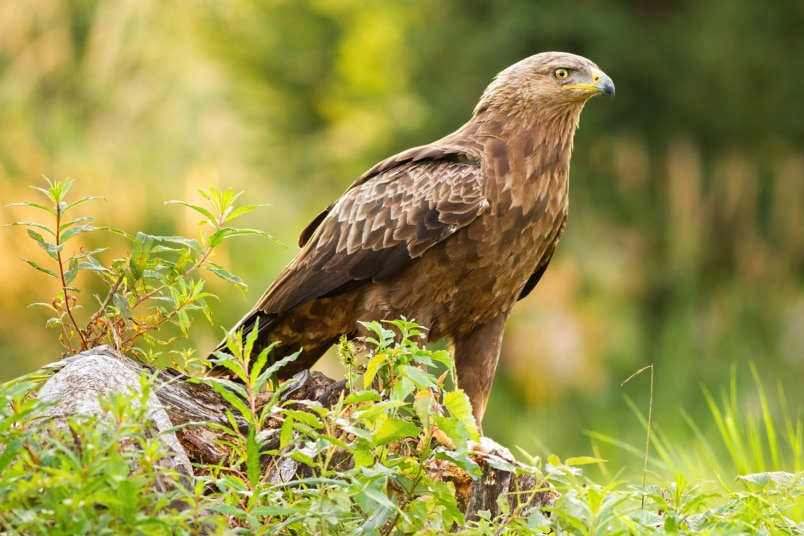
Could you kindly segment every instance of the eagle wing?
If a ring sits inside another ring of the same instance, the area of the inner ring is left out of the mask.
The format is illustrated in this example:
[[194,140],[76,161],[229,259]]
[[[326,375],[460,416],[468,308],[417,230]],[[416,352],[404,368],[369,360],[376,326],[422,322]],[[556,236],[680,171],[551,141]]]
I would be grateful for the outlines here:
[[430,145],[409,150],[378,164],[361,177],[334,203],[320,214],[303,232],[300,238],[301,251],[254,307],[253,312],[282,316],[297,307],[318,298],[335,296],[369,282],[388,280],[430,248],[472,222],[489,207],[480,160],[464,150]]

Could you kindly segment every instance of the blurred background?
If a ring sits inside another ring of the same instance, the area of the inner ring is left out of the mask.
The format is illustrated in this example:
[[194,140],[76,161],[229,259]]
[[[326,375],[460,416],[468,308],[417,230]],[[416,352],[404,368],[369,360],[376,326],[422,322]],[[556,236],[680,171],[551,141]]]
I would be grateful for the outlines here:
[[[0,204],[35,199],[29,185],[45,186],[42,177],[76,179],[72,196],[104,196],[82,208],[99,223],[136,233],[197,235],[196,219],[184,208],[163,203],[173,198],[201,202],[195,190],[212,186],[243,190],[245,203],[271,203],[240,222],[270,232],[288,247],[255,237],[236,238],[215,257],[250,285],[246,298],[232,287],[212,281],[209,288],[225,297],[213,305],[216,327],[199,320],[187,345],[205,351],[247,310],[296,251],[296,238],[306,223],[376,161],[408,147],[428,143],[465,123],[482,91],[499,70],[540,50],[565,50],[589,57],[616,81],[617,100],[597,99],[587,105],[575,140],[569,224],[549,271],[511,318],[484,428],[491,437],[534,454],[556,453],[563,457],[592,453],[588,430],[616,437],[630,445],[642,445],[645,434],[626,397],[646,414],[650,379],[643,375],[621,387],[621,382],[644,365],[655,364],[654,422],[681,446],[693,436],[683,411],[707,434],[714,426],[701,389],[727,390],[734,366],[745,412],[758,404],[748,365],[752,361],[773,394],[781,381],[792,413],[802,406],[804,371],[804,19],[803,2],[579,0],[575,2],[447,0],[174,1],[138,0],[30,0],[0,2]],[[21,227],[0,228],[0,381],[10,379],[60,357],[56,332],[44,330],[47,310],[26,305],[51,299],[57,290],[52,281],[17,259],[45,259]],[[642,459],[621,449],[598,445],[613,471],[639,472]],[[122,255],[125,244],[94,232],[85,247],[112,246],[107,259]],[[19,208],[1,208],[1,223],[39,217]],[[92,279],[83,279],[84,299],[91,306]],[[337,363],[326,370],[338,377]]]

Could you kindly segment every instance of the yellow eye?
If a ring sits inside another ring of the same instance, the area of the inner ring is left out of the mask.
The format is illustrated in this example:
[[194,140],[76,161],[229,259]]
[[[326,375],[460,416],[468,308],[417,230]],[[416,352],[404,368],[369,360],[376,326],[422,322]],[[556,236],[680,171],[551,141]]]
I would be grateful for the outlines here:
[[562,81],[568,78],[570,73],[568,69],[562,68],[558,68],[554,70],[554,76],[557,80]]

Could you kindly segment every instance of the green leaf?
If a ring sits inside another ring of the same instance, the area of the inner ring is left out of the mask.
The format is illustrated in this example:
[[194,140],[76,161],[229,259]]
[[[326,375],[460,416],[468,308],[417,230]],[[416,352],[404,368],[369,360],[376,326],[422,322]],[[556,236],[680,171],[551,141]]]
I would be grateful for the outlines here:
[[138,491],[136,483],[131,480],[124,479],[119,482],[119,486],[117,491],[116,498],[120,501],[120,505],[122,510],[122,517],[128,523],[132,522],[138,510]]
[[571,457],[566,459],[564,463],[569,466],[575,466],[605,463],[607,460],[600,458],[589,456],[579,456],[575,457]]
[[25,442],[19,439],[15,439],[5,443],[2,452],[0,452],[0,473],[4,471],[8,465],[16,456]]
[[69,259],[67,263],[68,267],[64,274],[64,278],[65,284],[69,285],[74,280],[77,275],[79,267],[77,259],[73,257]]
[[180,236],[158,236],[154,238],[158,241],[171,243],[183,246],[200,255],[204,255],[204,250],[200,243],[196,240]]
[[257,208],[265,207],[270,205],[266,203],[262,204],[252,205],[245,205],[231,210],[226,213],[223,219],[224,223],[250,212]]
[[297,449],[287,455],[287,457],[291,459],[305,464],[311,467],[316,467],[316,463],[314,459],[305,453]]
[[295,361],[298,357],[302,351],[298,351],[285,357],[273,363],[264,371],[262,375],[267,376],[271,376],[275,374],[283,367],[289,363]]
[[416,393],[414,397],[413,404],[414,411],[424,427],[429,429],[430,423],[430,418],[432,414],[433,408],[432,404],[433,400],[433,394],[428,390],[423,390]]
[[47,252],[50,257],[57,261],[58,261],[58,254],[64,249],[62,244],[57,245],[49,242],[44,239],[41,235],[32,229],[28,228],[27,232],[30,237],[37,242],[40,247]]
[[[272,343],[267,347],[262,349],[253,363],[250,367],[249,374],[249,383],[254,389],[260,381],[266,381],[269,375],[263,372],[266,364],[269,358],[276,343]],[[256,337],[251,337],[251,333],[257,332],[257,328],[255,325],[255,329],[248,335],[250,339],[256,339]],[[251,342],[252,349],[249,350],[253,352],[253,340]]]
[[203,207],[185,201],[177,200],[170,200],[165,202],[165,204],[178,204],[184,206],[193,210],[205,217],[210,225],[216,226],[217,222],[216,217],[208,210]]
[[384,401],[369,405],[362,408],[355,412],[355,418],[363,422],[373,422],[375,418],[380,415],[386,416],[384,415],[392,414],[394,409],[405,406],[407,402],[400,400],[384,400]]
[[55,236],[55,232],[46,225],[35,222],[25,221],[21,221],[19,222],[14,222],[5,225],[9,227],[14,226],[25,226],[30,227],[37,228],[43,231],[51,236]]
[[[247,394],[241,386],[231,382],[227,382],[228,386],[223,383],[226,380],[217,380],[210,383],[214,390],[224,398],[227,402],[238,410],[247,420],[251,420],[252,415],[248,406],[243,402],[243,398],[247,397]],[[237,391],[238,393],[232,392]]]
[[[56,215],[56,211],[54,207],[32,202],[19,202],[17,203],[10,203],[4,206],[9,207],[23,206],[26,207],[39,209],[47,212],[54,216]],[[26,222],[20,222],[15,224],[30,225],[30,223]],[[15,225],[14,223],[9,225]]]
[[293,423],[294,423],[292,414],[286,414],[280,430],[280,450],[283,450],[289,445],[292,438],[293,430]]
[[119,292],[114,294],[112,298],[112,302],[114,306],[119,312],[123,318],[127,320],[132,318],[133,314],[129,301],[126,296]]
[[411,422],[400,419],[387,419],[379,427],[375,435],[373,445],[376,446],[384,445],[397,440],[408,437],[418,437],[421,433],[421,429]]
[[362,488],[363,493],[369,498],[375,502],[383,507],[393,510],[398,510],[398,507],[396,505],[386,494],[375,488],[370,486]]
[[366,366],[366,371],[364,375],[364,388],[370,388],[379,369],[382,366],[388,362],[388,356],[383,353],[378,353],[370,359]]
[[451,416],[457,419],[464,424],[469,431],[472,440],[479,441],[479,434],[478,427],[473,414],[471,403],[464,391],[459,388],[454,391],[449,391],[444,394],[443,405],[449,412]]
[[236,518],[240,518],[242,519],[245,515],[245,511],[239,507],[227,504],[222,504],[214,504],[210,506],[210,510],[226,515],[232,516]]
[[208,238],[208,246],[211,248],[215,248],[225,239],[228,234],[229,228],[219,228]]
[[88,225],[83,225],[68,229],[61,234],[60,241],[63,243],[67,241],[77,235],[81,233],[89,232],[95,230],[94,226]]
[[368,467],[372,466],[375,460],[374,456],[370,450],[366,449],[356,449],[353,454],[354,458],[355,468]]
[[[98,196],[86,196],[75,201],[67,205],[63,208],[62,212],[72,209],[72,208],[88,201],[97,199],[101,199],[106,200],[102,197]],[[62,198],[66,194],[66,190],[62,192]],[[69,182],[72,183],[72,181]]]
[[48,269],[41,266],[34,261],[28,259],[22,258],[23,261],[30,265],[35,269],[46,274],[58,279],[60,277],[53,271]]
[[233,284],[244,292],[247,290],[247,286],[241,278],[231,273],[223,267],[209,261],[207,261],[202,267],[202,268],[211,272],[223,279]]
[[274,505],[266,505],[257,507],[250,510],[250,514],[261,516],[280,516],[299,513],[296,508],[283,507]]
[[479,478],[482,474],[482,470],[478,464],[470,457],[474,454],[468,451],[454,452],[446,449],[442,447],[438,447],[435,452],[435,458],[439,460],[447,460],[452,462],[475,478]]
[[283,412],[286,416],[290,416],[296,422],[302,423],[313,429],[319,429],[324,426],[318,416],[307,411],[295,410],[284,408]]
[[134,278],[138,280],[142,279],[145,269],[150,258],[150,254],[154,244],[153,237],[138,231],[133,245],[129,262],[129,267]]
[[60,225],[58,229],[60,232],[73,226],[79,223],[89,221],[93,221],[95,218],[92,216],[83,216],[62,224]]
[[209,186],[209,193],[201,189],[196,189],[197,193],[206,199],[209,203],[218,208],[221,206],[220,199],[220,194],[216,188]]
[[96,227],[96,230],[109,232],[123,237],[133,242],[135,240],[135,236],[128,233],[122,230],[110,227],[104,226],[102,227]]
[[89,258],[94,255],[108,250],[110,248],[99,248],[88,251],[85,251],[74,255],[70,258],[78,259]]
[[259,483],[261,474],[260,459],[260,446],[255,438],[254,427],[250,425],[248,429],[248,432],[246,440],[246,467],[247,477],[252,488],[256,488]]
[[448,369],[452,372],[454,368],[454,362],[451,356],[448,351],[444,350],[438,350],[431,352],[430,356],[432,360],[446,365]]
[[216,247],[224,240],[232,236],[255,235],[262,236],[268,238],[273,238],[263,231],[254,229],[241,229],[222,227],[215,231],[209,239],[209,246],[212,248]]
[[403,365],[400,369],[401,373],[412,381],[419,389],[423,389],[434,386],[434,382],[429,374],[418,366],[408,365]]
[[176,317],[178,321],[179,328],[184,335],[187,335],[192,322],[185,308],[176,310]]
[[767,488],[772,481],[777,487],[789,487],[795,479],[795,475],[791,473],[776,471],[772,472],[755,473],[744,475],[738,475],[738,479],[752,484],[761,489]]
[[466,449],[468,441],[472,438],[469,429],[460,421],[454,418],[440,415],[433,415],[432,418],[437,428],[450,439],[458,450]]
[[484,458],[484,459],[487,464],[492,467],[499,470],[514,473],[516,472],[517,468],[514,464],[507,461],[497,456],[488,456]]
[[373,402],[382,400],[381,395],[375,391],[371,390],[364,391],[360,391],[351,393],[344,399],[344,404],[355,404],[363,402]]
[[392,399],[402,401],[406,400],[409,395],[413,393],[416,388],[415,384],[406,376],[403,375],[397,378],[392,387],[391,396]]
[[234,373],[234,375],[242,381],[245,381],[247,374],[242,364],[236,359],[233,356],[238,350],[231,339],[227,338],[227,348],[231,353],[223,351],[216,351],[212,354],[216,359],[213,360],[215,365],[224,367]]

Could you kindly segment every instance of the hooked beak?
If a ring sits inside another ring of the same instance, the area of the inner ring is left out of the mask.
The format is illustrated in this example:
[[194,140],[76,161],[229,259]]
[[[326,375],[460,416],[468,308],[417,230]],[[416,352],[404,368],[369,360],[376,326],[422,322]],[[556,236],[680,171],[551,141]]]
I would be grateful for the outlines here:
[[575,84],[563,86],[567,90],[574,89],[592,92],[594,95],[603,93],[610,95],[611,99],[613,100],[615,93],[615,87],[611,78],[599,69],[591,69],[591,83],[585,84]]

